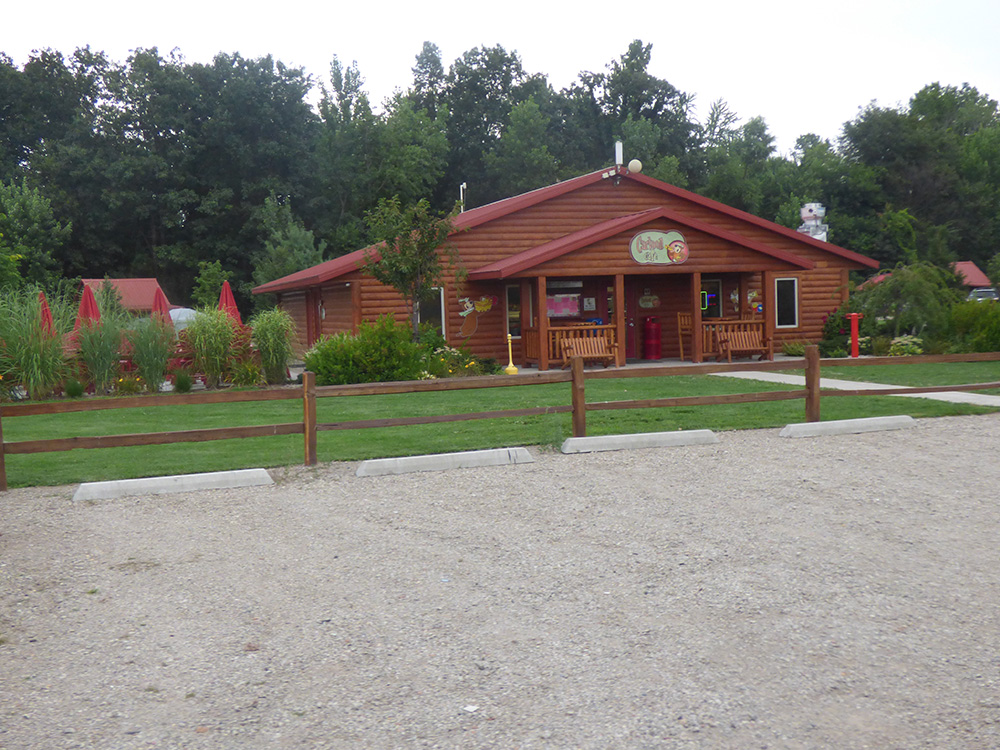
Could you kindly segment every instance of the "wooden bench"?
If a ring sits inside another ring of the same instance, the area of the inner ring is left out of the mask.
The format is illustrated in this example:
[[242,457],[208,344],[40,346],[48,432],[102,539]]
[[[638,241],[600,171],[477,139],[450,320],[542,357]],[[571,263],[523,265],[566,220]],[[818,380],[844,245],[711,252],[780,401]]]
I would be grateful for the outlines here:
[[732,362],[732,356],[752,356],[759,353],[759,360],[767,359],[773,361],[773,346],[771,341],[765,338],[760,327],[749,328],[740,328],[719,332],[719,353],[716,360],[720,360],[724,353],[728,362]]
[[593,360],[600,361],[607,367],[611,363],[616,361],[616,344],[611,344],[607,336],[588,336],[584,337],[566,337],[561,340],[563,363],[563,369],[569,366],[571,357],[578,356],[583,358],[585,362]]

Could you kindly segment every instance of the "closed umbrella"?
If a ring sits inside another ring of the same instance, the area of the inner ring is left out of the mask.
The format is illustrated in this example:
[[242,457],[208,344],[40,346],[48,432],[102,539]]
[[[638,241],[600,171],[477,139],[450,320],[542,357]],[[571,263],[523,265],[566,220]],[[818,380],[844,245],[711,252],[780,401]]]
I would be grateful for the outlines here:
[[48,304],[47,299],[43,291],[39,291],[38,296],[40,307],[41,326],[43,333],[50,336],[54,335],[55,331],[53,319],[50,308]]
[[170,306],[164,293],[161,288],[157,287],[154,295],[152,311],[152,317],[157,318],[165,324],[172,325],[172,321],[170,313]]
[[90,286],[84,284],[78,313],[74,327],[74,333],[78,331],[82,324],[94,325],[100,321],[100,312],[93,291]]
[[231,288],[228,281],[224,281],[221,289],[218,309],[226,311],[229,315],[238,325],[242,326],[242,320],[233,295]]

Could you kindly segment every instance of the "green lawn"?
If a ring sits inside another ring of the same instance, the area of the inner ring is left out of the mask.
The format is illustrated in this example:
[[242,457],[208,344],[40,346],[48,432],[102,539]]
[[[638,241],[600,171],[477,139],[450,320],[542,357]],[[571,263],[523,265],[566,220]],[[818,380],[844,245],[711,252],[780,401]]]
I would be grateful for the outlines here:
[[[301,435],[167,445],[6,456],[8,482],[11,487],[55,484],[254,467],[269,467],[301,463],[304,455]],[[342,461],[520,445],[557,446],[572,431],[570,414],[551,414],[542,416],[468,421],[445,424],[319,432],[318,455],[320,461]],[[6,441],[292,422],[301,421],[301,401],[274,401],[245,404],[183,405],[8,418],[2,422]],[[493,389],[317,399],[317,416],[320,423],[391,417],[432,415],[569,404],[571,398],[568,383]],[[706,428],[720,430],[777,427],[804,420],[804,402],[798,400],[766,403],[591,412],[587,416],[588,435]],[[703,376],[588,381],[587,402],[788,390],[788,386]],[[823,420],[901,414],[917,417],[986,413],[993,409],[916,399],[875,396],[825,399],[822,403]],[[872,370],[898,370],[911,376],[907,384],[930,384],[940,377],[951,383],[1000,380],[1000,363],[835,368],[874,380]],[[822,373],[834,377],[831,367]]]
[[[965,362],[941,364],[908,364],[875,366],[822,367],[821,377],[858,381],[892,384],[911,387],[990,382],[1000,382],[1000,362]],[[986,393],[996,393],[996,391],[982,391]]]

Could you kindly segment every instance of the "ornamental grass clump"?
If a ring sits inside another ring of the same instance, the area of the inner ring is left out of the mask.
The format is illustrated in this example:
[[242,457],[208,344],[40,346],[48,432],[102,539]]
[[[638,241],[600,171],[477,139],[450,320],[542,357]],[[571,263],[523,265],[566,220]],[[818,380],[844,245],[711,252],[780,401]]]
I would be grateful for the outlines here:
[[254,387],[264,384],[264,373],[259,356],[252,343],[251,336],[251,329],[247,326],[236,326],[232,343],[230,349],[231,351],[226,373],[226,377],[232,385],[240,387]]
[[198,309],[198,313],[183,332],[184,337],[191,353],[192,366],[195,371],[205,376],[206,388],[217,388],[229,369],[232,345],[236,332],[236,322],[224,311],[208,307]]
[[136,320],[134,326],[125,334],[131,350],[131,358],[137,373],[148,390],[153,393],[158,392],[166,378],[170,358],[174,350],[175,336],[172,326],[156,317]]
[[42,323],[42,310],[37,290],[26,289],[0,294],[0,374],[4,381],[4,390],[13,395],[22,391],[30,398],[36,400],[46,398],[61,390],[68,370],[63,343],[63,334],[69,331],[72,315],[68,303],[60,297],[52,297],[48,302],[53,318],[52,330],[47,330]]
[[267,384],[282,384],[286,381],[287,365],[293,353],[293,343],[295,339],[295,325],[291,316],[285,311],[279,308],[273,308],[257,314],[250,321],[253,343],[259,356]]
[[82,324],[76,334],[80,357],[84,365],[90,382],[98,394],[103,394],[111,391],[119,374],[122,353],[123,335],[126,319],[123,315],[112,313],[102,317],[98,322]]

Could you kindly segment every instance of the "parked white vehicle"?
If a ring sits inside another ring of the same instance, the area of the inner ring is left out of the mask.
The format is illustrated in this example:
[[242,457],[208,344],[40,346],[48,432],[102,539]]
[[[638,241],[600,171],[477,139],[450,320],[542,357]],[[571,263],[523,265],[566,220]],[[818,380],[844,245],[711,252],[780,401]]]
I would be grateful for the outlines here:
[[969,291],[968,300],[983,301],[995,301],[1000,300],[1000,295],[994,287],[979,287]]

